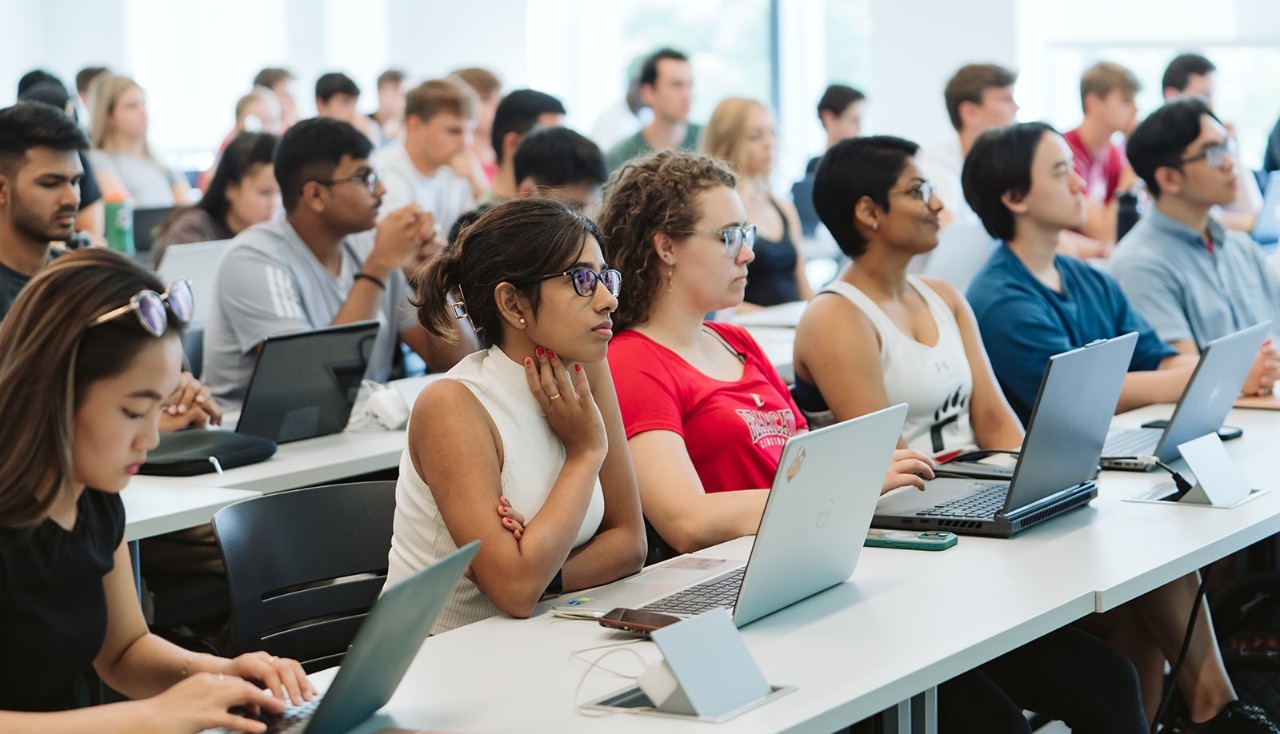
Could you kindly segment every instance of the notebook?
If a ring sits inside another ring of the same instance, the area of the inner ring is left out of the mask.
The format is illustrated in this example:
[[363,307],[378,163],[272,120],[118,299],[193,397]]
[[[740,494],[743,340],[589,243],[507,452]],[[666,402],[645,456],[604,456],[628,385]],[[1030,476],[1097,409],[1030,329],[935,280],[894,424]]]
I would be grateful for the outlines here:
[[750,556],[745,564],[738,560],[684,555],[604,587],[574,594],[566,604],[603,614],[616,607],[669,609],[672,602],[707,596],[705,588],[717,584],[728,587],[726,600],[671,613],[687,617],[715,607],[731,607],[734,624],[741,627],[850,578],[856,564],[907,412],[907,404],[899,404],[862,417],[791,437],[784,448]]
[[272,336],[263,341],[236,427],[237,432],[260,436],[281,443],[341,432],[345,428],[369,361],[369,356],[379,331],[378,321],[364,321],[308,331]]
[[941,477],[928,481],[924,493],[908,487],[885,495],[877,506],[872,524],[876,527],[950,531],[959,534],[1008,537],[1065,512],[1087,505],[1098,493],[1093,480],[1107,431],[1137,340],[1137,332],[1130,333],[1050,357],[1028,425],[1024,442],[1010,481]]
[[1270,326],[1268,321],[1211,341],[1206,347],[1165,428],[1116,429],[1109,433],[1102,451],[1101,465],[1104,469],[1142,471],[1152,468],[1151,464],[1131,458],[1137,455],[1151,455],[1167,463],[1179,458],[1178,446],[1195,438],[1217,431],[1233,406]]
[[310,734],[343,734],[363,722],[389,701],[478,549],[480,541],[473,541],[448,556],[385,590],[364,621],[332,683],[323,696],[298,706],[290,706],[281,717],[263,716],[269,733]]

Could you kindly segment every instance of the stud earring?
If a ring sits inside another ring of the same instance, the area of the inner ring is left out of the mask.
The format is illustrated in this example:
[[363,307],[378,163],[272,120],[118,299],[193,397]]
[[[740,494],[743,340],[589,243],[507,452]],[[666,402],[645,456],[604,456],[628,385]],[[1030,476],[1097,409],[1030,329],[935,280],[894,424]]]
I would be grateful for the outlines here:
[[878,231],[878,221],[873,221],[872,226],[873,231]]
[[526,320],[522,317],[518,320],[521,325],[525,325],[526,324]]

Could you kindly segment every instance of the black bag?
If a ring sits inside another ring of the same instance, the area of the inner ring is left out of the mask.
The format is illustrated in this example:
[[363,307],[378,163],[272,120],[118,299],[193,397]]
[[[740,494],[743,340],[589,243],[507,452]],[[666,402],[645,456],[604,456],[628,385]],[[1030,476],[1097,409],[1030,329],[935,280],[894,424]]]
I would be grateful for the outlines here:
[[161,434],[158,447],[149,452],[146,463],[139,469],[141,474],[159,476],[192,476],[257,463],[271,457],[277,450],[277,443],[265,438],[223,430],[193,429]]

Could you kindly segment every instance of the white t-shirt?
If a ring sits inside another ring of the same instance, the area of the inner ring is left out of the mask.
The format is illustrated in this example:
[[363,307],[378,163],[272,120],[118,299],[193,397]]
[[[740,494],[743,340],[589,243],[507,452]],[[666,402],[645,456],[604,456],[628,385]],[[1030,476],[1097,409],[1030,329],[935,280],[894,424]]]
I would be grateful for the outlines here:
[[922,147],[916,157],[916,162],[924,177],[933,185],[935,196],[939,197],[950,215],[950,224],[980,224],[979,218],[968,205],[964,198],[961,177],[965,157],[961,149],[959,136],[957,135],[929,146]]
[[448,232],[459,216],[473,208],[475,204],[470,182],[457,175],[449,166],[441,166],[432,176],[423,175],[412,162],[401,141],[381,149],[375,153],[373,165],[382,174],[386,191],[380,212],[382,216],[411,203],[416,203],[424,210],[434,214],[437,229],[441,236]]

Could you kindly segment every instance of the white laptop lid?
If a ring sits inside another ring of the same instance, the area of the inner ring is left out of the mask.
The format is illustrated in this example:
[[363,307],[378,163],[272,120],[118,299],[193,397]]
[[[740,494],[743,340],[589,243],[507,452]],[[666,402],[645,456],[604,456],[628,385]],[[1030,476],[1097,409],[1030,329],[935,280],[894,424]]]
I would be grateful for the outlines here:
[[181,277],[190,281],[194,299],[194,308],[191,328],[202,328],[214,306],[215,300],[215,280],[220,261],[230,245],[230,239],[209,242],[174,245],[165,248],[162,259],[157,268],[157,273],[163,283],[167,284]]

